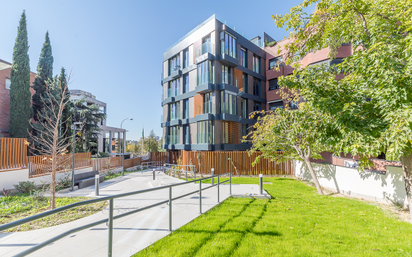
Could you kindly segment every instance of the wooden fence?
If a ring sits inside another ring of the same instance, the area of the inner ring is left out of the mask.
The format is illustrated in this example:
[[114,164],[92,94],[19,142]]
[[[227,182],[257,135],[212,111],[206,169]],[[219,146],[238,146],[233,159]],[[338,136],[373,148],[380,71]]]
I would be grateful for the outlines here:
[[[27,157],[27,160],[29,172],[29,178],[40,176],[51,174],[52,170],[52,161],[51,156],[41,155],[43,156],[31,156]],[[75,153],[75,159],[74,168],[76,169],[90,167],[92,166],[91,153]],[[61,155],[57,156],[57,163],[56,161],[57,168],[57,172],[67,171],[72,169],[72,154],[65,155]]]
[[122,166],[122,157],[120,156],[116,157],[110,157],[106,158],[94,159],[93,160],[92,164],[93,170],[98,170],[99,172],[107,170],[113,168]]
[[[126,159],[124,161],[124,167],[125,169],[139,165],[141,165],[142,161],[142,158],[140,157],[136,157],[138,158]],[[146,160],[145,162],[147,162]]]
[[151,162],[155,161],[166,162],[167,158],[167,153],[165,152],[150,152],[150,160]]
[[260,155],[260,153],[255,153],[249,156],[248,152],[242,151],[196,151],[198,152],[190,151],[181,151],[181,164],[186,165],[196,165],[196,172],[204,174],[210,174],[212,167],[214,170],[215,174],[220,174],[230,172],[234,175],[256,175],[260,174],[267,175],[294,175],[294,166],[293,161],[288,161],[283,163],[277,164],[275,162],[262,158],[259,163],[254,166],[252,164],[256,157]]
[[0,138],[0,172],[9,170],[20,169],[27,166],[27,143],[26,145],[27,140],[22,138]]

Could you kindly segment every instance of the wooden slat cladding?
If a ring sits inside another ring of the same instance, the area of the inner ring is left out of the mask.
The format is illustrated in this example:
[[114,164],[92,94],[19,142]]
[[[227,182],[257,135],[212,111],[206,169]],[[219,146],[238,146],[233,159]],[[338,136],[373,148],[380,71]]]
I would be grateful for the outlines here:
[[20,169],[27,166],[27,146],[26,144],[27,140],[23,138],[0,138],[0,172],[9,170]]
[[[92,164],[93,170],[97,170],[100,172],[111,169],[113,168],[122,166],[122,157],[120,156],[116,157],[110,157],[106,158],[94,159],[93,160]],[[125,168],[126,166],[126,161],[125,163]]]
[[277,164],[273,161],[262,158],[259,163],[254,166],[252,164],[257,156],[261,155],[261,153],[254,153],[249,156],[248,152],[242,151],[196,151],[198,152],[190,151],[182,151],[182,155],[183,165],[187,165],[191,164],[196,165],[196,171],[202,174],[210,174],[213,167],[216,174],[220,174],[230,172],[234,175],[256,175],[260,174],[269,175],[294,175],[293,161],[287,161],[283,163]]
[[222,142],[228,144],[239,144],[239,123],[235,122],[222,121],[223,130],[222,137]]
[[150,161],[155,161],[166,162],[167,156],[166,152],[150,152]]
[[233,68],[234,72],[234,77],[236,77],[237,78],[239,91],[243,92],[243,72],[235,68]]

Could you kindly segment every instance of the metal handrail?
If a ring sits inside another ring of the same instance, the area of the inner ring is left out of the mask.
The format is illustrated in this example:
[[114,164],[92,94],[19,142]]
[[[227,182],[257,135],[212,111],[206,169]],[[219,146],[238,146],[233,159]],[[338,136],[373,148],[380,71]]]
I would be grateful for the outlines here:
[[[230,188],[230,195],[232,195],[231,184],[231,172],[227,173],[216,175],[191,181],[183,182],[170,185],[136,191],[110,196],[103,197],[79,202],[64,206],[25,218],[8,223],[0,226],[0,231],[3,231],[42,218],[70,209],[81,206],[93,203],[106,201],[109,200],[109,217],[92,223],[69,230],[46,241],[26,250],[14,256],[25,256],[38,250],[70,234],[107,222],[109,229],[108,256],[112,256],[113,236],[113,220],[120,218],[145,210],[167,203],[169,204],[169,231],[172,231],[172,202],[181,198],[188,196],[192,194],[199,193],[199,203],[200,213],[202,213],[202,205],[201,192],[217,185],[218,193],[218,202],[220,202],[220,192],[219,185],[225,183],[229,182]],[[166,200],[128,212],[114,216],[113,217],[114,199],[134,195],[165,189],[169,187],[169,200]],[[183,195],[172,198],[172,188],[183,185],[199,182],[199,190],[194,191]],[[217,176],[218,183],[204,188],[201,187],[203,180],[213,179]],[[224,176],[229,174],[229,180],[219,182],[220,176]]]
[[[170,171],[168,175],[170,176],[170,172],[171,170],[174,171],[174,178],[176,174],[176,172],[179,172],[178,175],[179,180],[181,177],[181,172],[185,172],[186,176],[186,181],[188,181],[187,174],[188,172],[194,174],[194,179],[196,179],[196,166],[194,165],[188,165],[170,164],[164,164],[164,168],[163,170],[166,175],[166,170]],[[177,169],[174,167],[187,167],[194,168],[194,171],[181,169]]]

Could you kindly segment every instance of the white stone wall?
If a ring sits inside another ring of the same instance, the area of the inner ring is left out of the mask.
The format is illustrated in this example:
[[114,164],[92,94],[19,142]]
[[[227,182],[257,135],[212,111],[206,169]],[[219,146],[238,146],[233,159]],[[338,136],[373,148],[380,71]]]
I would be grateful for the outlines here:
[[[383,203],[398,203],[407,206],[407,201],[403,176],[401,167],[386,166],[386,174],[381,174],[369,171],[360,171],[356,169],[333,165],[312,163],[314,167],[315,172],[322,187],[337,192],[350,196]],[[308,169],[305,163],[296,160],[296,165],[295,176],[305,180],[311,181],[312,179]]]

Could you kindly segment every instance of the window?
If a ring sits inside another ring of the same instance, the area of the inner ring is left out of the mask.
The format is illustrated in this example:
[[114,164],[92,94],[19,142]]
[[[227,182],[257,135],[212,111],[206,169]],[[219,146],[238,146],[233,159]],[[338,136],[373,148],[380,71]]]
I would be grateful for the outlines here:
[[198,131],[197,138],[197,143],[200,144],[214,144],[214,126],[213,122],[209,120],[210,121],[203,121],[197,122],[197,133]]
[[183,77],[183,93],[188,93],[189,91],[189,74],[185,74]]
[[230,142],[230,123],[225,121],[223,121],[222,124],[222,143],[225,144],[229,144]]
[[269,110],[273,111],[279,108],[283,108],[283,100],[280,100],[275,102],[269,103]]
[[221,91],[221,113],[224,113],[236,115],[237,113],[237,109],[236,100],[237,96],[236,94],[223,91]]
[[244,118],[248,118],[247,115],[247,100],[242,98],[241,101],[241,117]]
[[10,91],[11,80],[7,78],[6,77],[5,85],[5,89],[9,89]]
[[247,124],[241,124],[241,132],[242,142],[240,143],[246,143],[248,142],[244,142],[242,141],[246,139],[243,139],[243,137],[247,137]]
[[253,71],[259,74],[260,74],[260,57],[259,57],[255,55],[253,55]]
[[260,80],[256,78],[254,78],[253,83],[253,95],[260,96],[261,96],[260,93],[261,93],[260,90],[261,92],[260,87]]
[[197,73],[198,71],[197,85],[201,85],[207,83],[214,83],[214,75],[213,77],[214,71],[214,67],[212,62],[210,61],[205,61],[199,64],[198,63]]
[[166,137],[166,142],[169,144],[179,144],[180,142],[180,126],[172,126],[174,127],[169,127],[169,134],[167,138]]
[[171,73],[175,71],[180,69],[180,54],[178,54],[176,55],[170,59],[169,60],[169,75],[170,77]]
[[187,68],[189,65],[189,49],[185,49],[183,52],[183,68]]
[[213,108],[212,104],[213,94],[211,93],[206,93],[205,95],[204,93],[203,102],[203,112],[204,114],[208,113],[212,113],[212,108]]
[[231,86],[232,82],[232,69],[230,67],[223,65],[222,66],[222,79],[221,83],[224,84],[230,84]]
[[189,125],[184,125],[183,128],[183,144],[190,144],[190,136]]
[[223,30],[220,34],[221,50],[221,54],[225,54],[230,56],[234,58],[237,58],[237,38],[232,35],[224,31]]
[[245,73],[242,74],[243,91],[243,92],[248,93],[248,75]]
[[260,111],[261,109],[261,103],[257,102],[254,102],[253,109],[253,111]]
[[281,67],[282,65],[282,59],[281,57],[278,57],[274,58],[270,60],[269,61],[269,69],[271,70],[275,68],[276,67]]
[[269,80],[269,91],[277,89],[279,89],[278,80],[276,77],[275,79],[273,79]]
[[291,109],[298,109],[298,102],[296,101],[291,100],[289,103],[290,110]]
[[240,65],[244,67],[247,67],[247,50],[246,50],[243,48],[241,48],[240,51]]
[[169,104],[169,110],[170,116],[169,114],[170,119],[169,120],[181,119],[180,118],[180,102],[176,102],[176,103]]
[[169,82],[168,94],[168,97],[172,97],[177,96],[180,94],[180,79],[176,79]]
[[183,119],[188,119],[189,117],[189,99],[185,99],[184,101],[183,99]]

